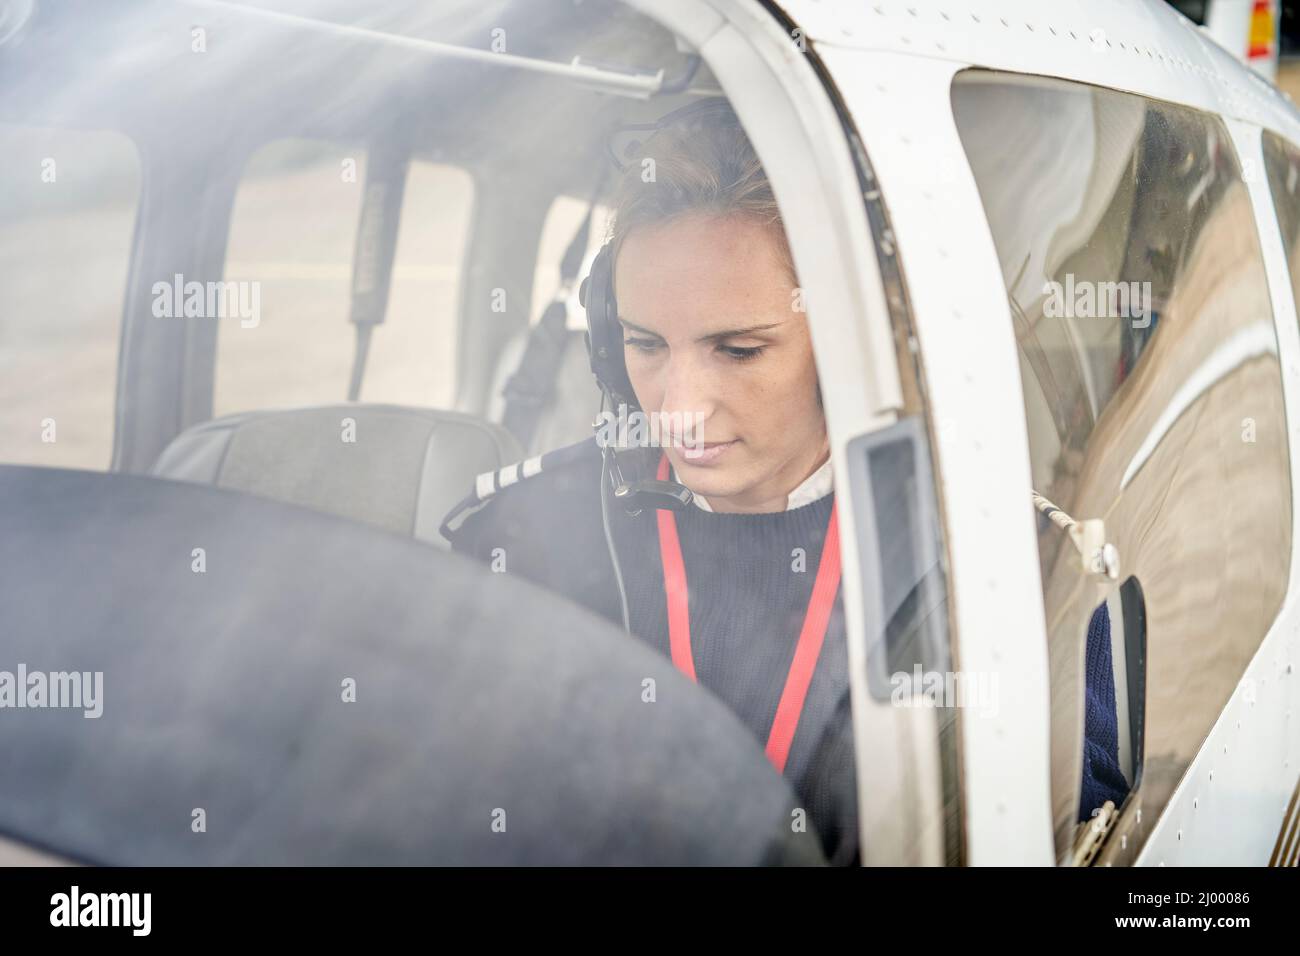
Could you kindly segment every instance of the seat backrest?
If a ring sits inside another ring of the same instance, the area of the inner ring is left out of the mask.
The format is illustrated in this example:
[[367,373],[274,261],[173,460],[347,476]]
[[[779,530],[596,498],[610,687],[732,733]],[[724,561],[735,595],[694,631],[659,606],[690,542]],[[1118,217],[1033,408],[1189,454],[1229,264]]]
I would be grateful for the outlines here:
[[291,409],[247,412],[215,419],[184,431],[165,448],[151,471],[156,477],[214,485],[338,515],[447,547],[437,528],[444,516],[473,486],[476,474],[499,468],[524,457],[517,443],[503,428],[459,412],[385,405],[342,404]]

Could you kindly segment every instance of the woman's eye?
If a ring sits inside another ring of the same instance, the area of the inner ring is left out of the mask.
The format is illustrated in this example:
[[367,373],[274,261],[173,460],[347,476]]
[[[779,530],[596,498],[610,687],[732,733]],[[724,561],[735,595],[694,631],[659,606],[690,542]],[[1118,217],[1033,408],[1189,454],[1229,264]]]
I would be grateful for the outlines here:
[[627,346],[631,346],[636,349],[643,352],[652,352],[658,349],[661,343],[658,340],[645,338],[626,337],[623,343]]
[[729,357],[738,361],[747,361],[757,358],[764,350],[765,346],[748,347],[726,346],[720,346],[721,350]]

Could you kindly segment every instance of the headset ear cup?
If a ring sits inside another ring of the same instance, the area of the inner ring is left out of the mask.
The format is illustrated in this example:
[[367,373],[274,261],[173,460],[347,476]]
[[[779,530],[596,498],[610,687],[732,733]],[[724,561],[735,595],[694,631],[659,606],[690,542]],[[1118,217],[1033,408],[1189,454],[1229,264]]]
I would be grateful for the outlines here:
[[584,291],[580,290],[588,325],[586,337],[590,366],[601,388],[609,394],[614,405],[621,402],[634,407],[636,403],[625,363],[622,329],[617,316],[617,304],[613,295],[612,254],[611,243],[606,243],[595,257],[589,275],[583,282]]
[[591,370],[602,388],[608,387],[603,372],[600,351],[603,345],[601,331],[604,324],[603,312],[606,308],[606,296],[604,292],[604,283],[605,264],[608,259],[608,246],[603,246],[594,259],[589,273],[580,286],[580,300],[585,310],[587,323],[586,340]]
[[623,327],[618,320],[618,311],[611,284],[607,294],[607,305],[605,311],[603,369],[601,374],[618,401],[626,404],[631,408],[638,407],[627,370],[626,364]]

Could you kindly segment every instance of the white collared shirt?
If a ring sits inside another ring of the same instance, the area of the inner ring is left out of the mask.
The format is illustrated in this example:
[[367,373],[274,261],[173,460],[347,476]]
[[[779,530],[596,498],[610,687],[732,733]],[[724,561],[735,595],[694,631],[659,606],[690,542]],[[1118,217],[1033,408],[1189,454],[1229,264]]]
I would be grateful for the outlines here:
[[[785,510],[791,510],[816,501],[833,491],[833,475],[829,456],[825,462],[794,489],[788,496]],[[705,511],[714,511],[703,496],[695,494],[692,499],[698,507]],[[673,468],[673,480],[679,480]]]

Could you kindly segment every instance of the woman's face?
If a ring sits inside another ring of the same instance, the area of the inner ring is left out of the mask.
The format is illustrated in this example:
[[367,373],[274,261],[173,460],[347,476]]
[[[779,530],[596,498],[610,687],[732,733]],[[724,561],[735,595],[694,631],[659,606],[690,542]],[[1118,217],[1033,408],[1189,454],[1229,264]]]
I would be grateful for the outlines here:
[[[679,438],[667,452],[680,480],[718,511],[774,511],[784,509],[787,495],[826,459],[828,448],[824,418],[817,396],[817,378],[808,326],[773,228],[746,217],[690,214],[662,223],[636,229],[623,241],[615,267],[615,289],[625,341],[626,366],[639,403],[647,415],[662,414]],[[678,431],[693,423],[700,425],[694,435]]]

